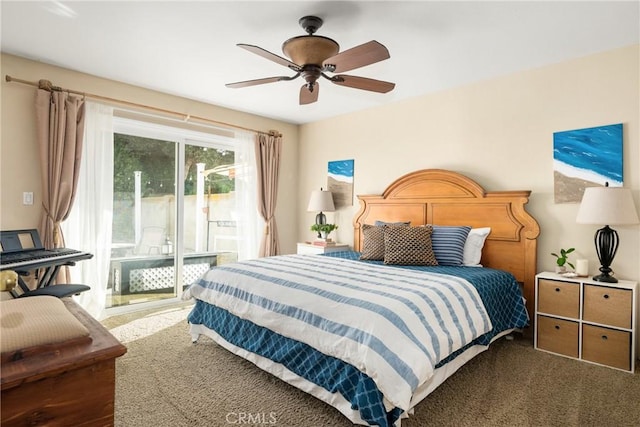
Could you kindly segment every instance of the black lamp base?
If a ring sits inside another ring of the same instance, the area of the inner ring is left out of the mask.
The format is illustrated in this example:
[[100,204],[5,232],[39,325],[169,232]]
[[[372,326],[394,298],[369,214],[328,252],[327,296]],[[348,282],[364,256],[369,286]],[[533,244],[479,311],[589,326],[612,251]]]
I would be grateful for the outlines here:
[[596,231],[594,238],[597,254],[601,264],[599,270],[601,274],[593,277],[594,281],[609,283],[617,283],[618,281],[615,277],[611,276],[612,269],[610,267],[617,251],[619,244],[619,240],[618,233],[607,225],[606,226]]
[[[319,212],[316,216],[315,223],[319,225],[322,224],[326,224],[326,215],[321,212]],[[319,231],[318,230],[317,238],[322,238],[321,232]]]
[[618,279],[608,274],[602,274],[595,276],[593,276],[592,280],[600,282],[611,283],[618,283]]

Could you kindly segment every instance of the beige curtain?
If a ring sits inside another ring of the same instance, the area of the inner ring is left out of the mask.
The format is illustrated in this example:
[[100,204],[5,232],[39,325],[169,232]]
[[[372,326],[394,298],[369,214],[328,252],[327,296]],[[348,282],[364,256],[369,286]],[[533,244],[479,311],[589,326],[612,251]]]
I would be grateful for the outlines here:
[[[64,239],[59,224],[66,219],[73,204],[79,172],[83,144],[84,122],[84,100],[77,97],[70,96],[66,92],[38,89],[36,97],[36,119],[37,141],[39,146],[42,181],[42,205],[44,210],[40,227],[41,238],[45,247],[49,249],[64,246]],[[59,276],[59,282],[64,282],[64,278]]]
[[282,140],[281,136],[258,134],[256,137],[256,155],[258,186],[258,205],[261,215],[265,222],[265,233],[260,244],[259,257],[279,255],[279,247],[276,222],[274,216],[276,207]]

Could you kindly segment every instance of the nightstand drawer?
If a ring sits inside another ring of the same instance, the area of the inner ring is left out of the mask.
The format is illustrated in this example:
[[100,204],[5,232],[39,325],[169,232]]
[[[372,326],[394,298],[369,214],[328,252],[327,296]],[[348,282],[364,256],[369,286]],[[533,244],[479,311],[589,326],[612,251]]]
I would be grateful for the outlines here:
[[538,304],[537,311],[560,316],[575,318],[579,317],[580,297],[580,288],[579,284],[574,283],[557,281],[545,279],[540,279],[538,283]]
[[591,325],[583,324],[583,336],[582,359],[625,370],[630,370],[631,362],[631,332],[620,331]]
[[579,353],[578,349],[579,345],[579,326],[577,322],[568,321],[540,315],[538,315],[537,320],[538,324],[537,329],[537,347],[541,349],[557,353],[576,358],[578,357]]
[[585,284],[584,289],[584,311],[583,318],[585,321],[597,323],[629,329],[633,326],[631,324],[632,318],[632,298],[633,294],[631,290],[621,289],[610,287],[589,285]]

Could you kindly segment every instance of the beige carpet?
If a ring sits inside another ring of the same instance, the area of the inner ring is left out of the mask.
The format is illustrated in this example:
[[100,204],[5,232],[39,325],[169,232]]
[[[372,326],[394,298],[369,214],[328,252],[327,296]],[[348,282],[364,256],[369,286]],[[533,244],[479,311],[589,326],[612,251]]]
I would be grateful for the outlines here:
[[[205,336],[192,345],[185,319],[190,307],[184,305],[177,308],[107,319],[102,323],[126,343],[129,352],[117,360],[116,404],[115,426],[129,427],[228,426],[241,425],[290,427],[299,426],[348,426],[352,425],[335,409],[275,378],[218,346]],[[514,341],[501,340],[463,367],[415,408],[415,415],[402,422],[402,427],[440,426],[640,426],[640,372],[634,375],[536,351],[527,339],[517,336]]]

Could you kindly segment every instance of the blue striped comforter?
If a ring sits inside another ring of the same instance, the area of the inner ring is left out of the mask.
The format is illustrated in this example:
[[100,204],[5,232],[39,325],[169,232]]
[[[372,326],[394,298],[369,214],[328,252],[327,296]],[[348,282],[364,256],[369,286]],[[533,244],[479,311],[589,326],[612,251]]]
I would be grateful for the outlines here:
[[348,363],[373,380],[384,398],[387,411],[394,407],[404,410],[409,409],[413,391],[432,376],[437,364],[492,329],[492,323],[476,288],[463,278],[448,275],[403,268],[394,268],[335,257],[300,255],[287,255],[240,262],[213,268],[187,290],[185,297],[193,297],[223,309],[240,319],[244,319],[283,336],[300,342],[324,354]]

